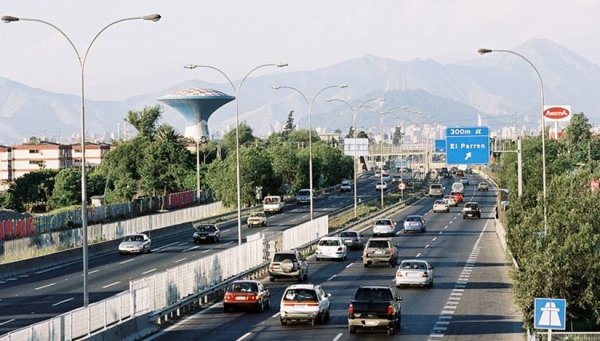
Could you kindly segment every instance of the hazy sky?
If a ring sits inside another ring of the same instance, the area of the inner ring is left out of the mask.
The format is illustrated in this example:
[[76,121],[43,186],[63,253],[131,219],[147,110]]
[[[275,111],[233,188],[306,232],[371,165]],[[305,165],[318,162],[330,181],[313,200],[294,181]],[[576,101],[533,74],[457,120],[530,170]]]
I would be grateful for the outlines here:
[[[85,68],[86,99],[119,99],[160,90],[185,80],[199,78],[210,81],[224,82],[220,75],[209,70],[185,70],[182,66],[189,63],[206,64],[219,67],[235,81],[259,64],[284,61],[291,65],[284,72],[315,69],[368,54],[401,60],[433,58],[442,62],[476,58],[477,47],[513,48],[532,38],[551,39],[600,65],[600,27],[598,20],[600,0],[295,0],[85,0],[0,0],[0,15],[42,19],[60,27],[71,39],[83,55],[93,37],[107,24],[119,19],[157,13],[164,17],[158,22],[132,21],[117,24],[101,34],[91,49]],[[79,65],[73,50],[60,34],[48,26],[33,22],[15,22],[10,24],[0,23],[0,76],[49,91],[79,94]],[[260,72],[278,72],[273,69]]]

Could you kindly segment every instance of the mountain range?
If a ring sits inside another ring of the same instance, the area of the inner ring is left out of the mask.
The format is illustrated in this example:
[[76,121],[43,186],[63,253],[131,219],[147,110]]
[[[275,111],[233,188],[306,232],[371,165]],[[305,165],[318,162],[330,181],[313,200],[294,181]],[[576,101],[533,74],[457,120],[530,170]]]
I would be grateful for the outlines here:
[[[405,110],[397,110],[400,117],[408,116],[408,111],[424,112],[428,119],[447,126],[471,126],[477,124],[478,115],[493,129],[504,125],[536,130],[539,125],[541,100],[540,81],[533,69],[526,61],[511,54],[498,52],[480,56],[474,48],[473,59],[457,63],[443,64],[430,59],[401,61],[367,55],[314,70],[299,72],[280,72],[247,79],[240,91],[240,120],[248,123],[257,135],[263,135],[271,129],[276,130],[284,124],[290,111],[294,110],[294,119],[299,127],[307,128],[308,105],[299,94],[288,89],[272,90],[273,85],[290,86],[302,91],[310,101],[319,90],[326,86],[345,84],[347,88],[334,88],[323,91],[313,103],[312,128],[347,131],[352,124],[352,112],[340,102],[325,103],[328,98],[342,99],[355,106],[370,98],[383,97],[385,102],[372,102],[380,112],[393,107],[410,107]],[[70,140],[77,141],[80,129],[80,98],[75,95],[61,94],[34,88],[4,78],[0,77],[0,144],[15,144],[33,136],[61,141]],[[572,51],[549,40],[534,39],[512,49],[525,57],[537,68],[543,81],[544,100],[546,104],[571,105],[574,112],[583,112],[592,123],[600,119],[600,67]],[[229,94],[233,93],[228,83],[217,84],[196,80],[188,80],[157,93],[144,94],[116,101],[99,101],[86,98],[86,131],[88,139],[99,140],[135,134],[132,127],[125,131],[124,119],[128,110],[140,110],[146,106],[159,104],[158,98],[183,88],[204,87],[219,90]],[[212,134],[216,137],[235,126],[235,104],[231,102],[214,113],[208,123]],[[357,127],[378,128],[381,121],[374,110],[364,109],[357,116]],[[185,125],[183,117],[173,109],[165,106],[162,121],[183,132]],[[391,117],[386,119],[385,125],[395,124]]]

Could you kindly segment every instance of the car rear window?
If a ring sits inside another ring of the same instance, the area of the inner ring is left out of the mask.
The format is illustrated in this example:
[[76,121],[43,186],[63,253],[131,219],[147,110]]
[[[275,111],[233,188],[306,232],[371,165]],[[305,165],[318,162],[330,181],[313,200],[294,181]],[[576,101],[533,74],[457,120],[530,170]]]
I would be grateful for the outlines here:
[[357,235],[357,233],[355,232],[342,232],[340,235],[340,237],[356,237]]
[[430,185],[430,189],[441,189],[442,187],[441,185],[437,185],[433,184],[435,185]]
[[390,290],[386,288],[359,288],[355,295],[355,300],[374,301],[388,301],[392,300],[392,296]]
[[379,225],[391,225],[391,221],[387,220],[379,220],[374,224]]
[[406,221],[420,221],[421,219],[420,217],[414,216],[410,216],[406,218]]
[[389,246],[389,245],[388,241],[384,240],[370,240],[369,243],[368,247],[375,248],[388,248]]
[[435,204],[444,204],[444,201],[442,200],[437,200],[436,199]]
[[317,295],[315,291],[316,290],[306,289],[289,289],[291,290],[287,290],[284,296],[284,301],[317,301]]
[[339,240],[320,240],[318,244],[320,246],[338,246],[340,245]]
[[295,254],[291,253],[278,253],[274,255],[273,261],[276,262],[281,262],[287,259],[294,261],[296,260]]

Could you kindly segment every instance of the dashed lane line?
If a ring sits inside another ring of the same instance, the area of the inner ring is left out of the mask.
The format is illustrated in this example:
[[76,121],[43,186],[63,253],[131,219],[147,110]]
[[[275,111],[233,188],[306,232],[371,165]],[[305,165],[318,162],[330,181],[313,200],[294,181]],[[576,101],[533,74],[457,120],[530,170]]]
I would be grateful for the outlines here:
[[250,332],[248,332],[241,337],[236,340],[236,341],[240,341],[243,340],[248,337],[253,333]]
[[125,264],[131,262],[135,260],[136,259],[132,258],[131,259],[124,261],[123,261],[118,264],[122,264],[120,265]]
[[68,298],[70,299],[66,299],[62,301],[58,302],[54,304],[51,305],[53,306],[57,306],[63,304],[72,300],[74,300],[74,298]]
[[15,321],[15,319],[11,319],[0,323],[0,326],[7,324],[11,322]]
[[183,261],[187,259],[187,257],[180,259],[175,261],[174,263],[178,263]]
[[142,275],[145,275],[152,272],[158,270],[155,268],[148,270],[142,273]]
[[104,289],[108,288],[112,286],[114,286],[120,283],[120,281],[116,281],[118,282],[114,282],[109,284],[102,287]]
[[56,283],[53,283],[46,285],[33,289],[37,291],[38,290],[44,289],[52,286],[56,285]]

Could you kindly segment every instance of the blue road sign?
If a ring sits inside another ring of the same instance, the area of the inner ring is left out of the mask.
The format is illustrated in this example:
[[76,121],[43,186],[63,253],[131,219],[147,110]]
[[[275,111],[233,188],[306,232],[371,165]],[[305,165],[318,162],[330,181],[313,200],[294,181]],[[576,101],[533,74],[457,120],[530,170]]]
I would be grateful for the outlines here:
[[534,298],[534,329],[541,329],[566,330],[566,299],[542,298]]
[[489,137],[489,127],[469,127],[467,128],[447,128],[446,133],[446,144],[447,164],[488,164],[490,156]]
[[445,153],[446,151],[446,140],[436,139],[435,142],[435,152]]

